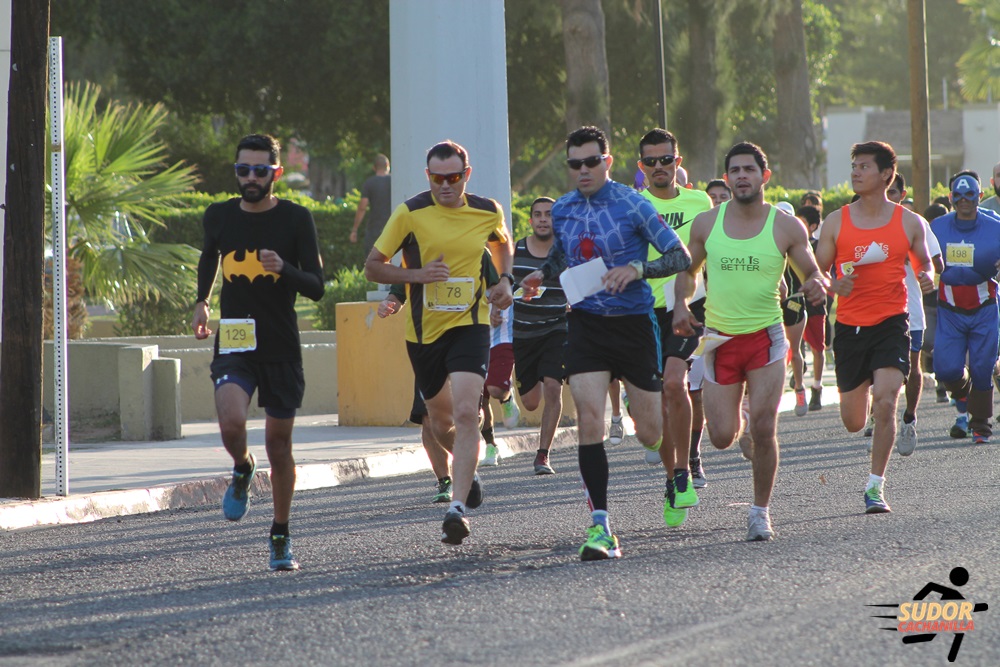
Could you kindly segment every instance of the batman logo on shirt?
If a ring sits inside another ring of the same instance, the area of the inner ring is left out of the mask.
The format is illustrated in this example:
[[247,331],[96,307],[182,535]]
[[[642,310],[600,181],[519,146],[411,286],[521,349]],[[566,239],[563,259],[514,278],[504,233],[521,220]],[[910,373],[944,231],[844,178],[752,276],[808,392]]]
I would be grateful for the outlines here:
[[243,260],[236,259],[237,251],[232,251],[224,255],[222,260],[223,276],[226,281],[233,282],[237,276],[245,276],[252,284],[257,277],[270,276],[275,282],[281,275],[265,270],[259,258],[259,251],[253,251],[245,250]]

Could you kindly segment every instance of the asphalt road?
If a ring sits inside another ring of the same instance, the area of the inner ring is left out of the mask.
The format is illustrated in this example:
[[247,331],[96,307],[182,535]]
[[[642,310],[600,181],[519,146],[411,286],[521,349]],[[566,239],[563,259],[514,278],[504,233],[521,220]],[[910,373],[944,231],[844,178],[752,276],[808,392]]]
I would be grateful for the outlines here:
[[781,416],[782,463],[771,514],[779,536],[772,543],[745,543],[745,518],[751,492],[749,466],[734,449],[704,454],[709,485],[683,527],[669,530],[661,520],[663,472],[642,463],[642,449],[632,441],[610,449],[612,527],[622,540],[623,559],[582,564],[576,555],[589,520],[576,472],[575,449],[553,453],[554,477],[533,477],[527,454],[482,471],[487,495],[482,508],[470,514],[473,534],[460,548],[438,542],[444,506],[429,503],[433,488],[430,474],[377,480],[296,495],[292,528],[295,552],[304,567],[297,573],[268,573],[265,542],[270,519],[269,498],[258,499],[240,523],[227,524],[217,508],[170,512],[85,524],[0,534],[0,665],[461,665],[943,665],[954,635],[941,633],[932,642],[904,645],[900,633],[882,630],[896,623],[872,616],[896,612],[865,605],[903,603],[931,581],[947,585],[952,567],[966,567],[970,580],[959,590],[967,600],[989,603],[989,611],[974,614],[975,629],[966,633],[955,665],[1000,665],[1000,577],[997,509],[1000,499],[999,444],[976,446],[947,437],[954,409],[933,403],[933,393],[921,406],[919,447],[911,458],[891,457],[886,493],[893,514],[864,516],[862,493],[868,472],[862,437],[845,433],[834,406],[801,418]]

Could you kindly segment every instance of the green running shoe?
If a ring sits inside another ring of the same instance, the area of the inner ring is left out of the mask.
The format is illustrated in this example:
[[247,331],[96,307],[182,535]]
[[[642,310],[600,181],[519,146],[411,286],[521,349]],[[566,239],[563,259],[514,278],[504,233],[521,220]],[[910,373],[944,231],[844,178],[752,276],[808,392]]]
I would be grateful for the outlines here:
[[452,482],[450,478],[443,478],[437,482],[437,491],[432,500],[433,503],[450,503],[452,499]]
[[602,560],[621,557],[621,551],[617,537],[609,534],[602,525],[593,525],[588,530],[588,538],[578,551],[582,561]]
[[675,490],[673,480],[668,479],[664,499],[664,504],[663,517],[666,525],[673,528],[681,526],[686,519],[688,512],[686,508],[674,508]]
[[699,502],[698,495],[690,481],[690,473],[686,470],[676,474],[673,481],[675,490],[673,506],[677,509],[685,509],[697,506]]

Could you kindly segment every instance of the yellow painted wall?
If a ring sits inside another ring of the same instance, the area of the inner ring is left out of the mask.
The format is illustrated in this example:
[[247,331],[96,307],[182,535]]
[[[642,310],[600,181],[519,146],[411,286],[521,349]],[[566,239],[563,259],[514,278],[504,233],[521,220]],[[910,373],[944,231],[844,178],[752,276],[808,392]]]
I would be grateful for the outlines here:
[[405,347],[405,317],[403,313],[381,319],[377,316],[378,302],[337,303],[336,310],[339,424],[346,426],[399,426],[407,421],[412,403],[414,378]]
[[[397,426],[407,421],[412,404],[413,392],[413,374],[405,347],[405,314],[401,313],[384,319],[377,318],[377,302],[339,303],[336,308],[339,424],[347,426]],[[521,424],[527,426],[539,426],[543,406],[530,414],[522,406]],[[563,414],[575,419],[575,409],[567,387],[564,387]],[[499,403],[495,399],[492,403],[497,433],[502,433]]]

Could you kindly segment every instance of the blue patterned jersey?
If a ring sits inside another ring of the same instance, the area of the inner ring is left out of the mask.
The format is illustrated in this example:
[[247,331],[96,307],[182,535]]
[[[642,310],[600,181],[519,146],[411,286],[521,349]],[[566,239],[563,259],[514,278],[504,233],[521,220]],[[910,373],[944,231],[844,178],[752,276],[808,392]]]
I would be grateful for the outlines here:
[[[653,205],[639,193],[627,186],[610,180],[589,198],[574,190],[558,199],[552,209],[552,220],[556,246],[565,254],[568,268],[585,263],[597,257],[602,257],[609,269],[625,265],[634,260],[646,261],[650,244],[662,254],[682,243],[675,232],[663,222]],[[625,315],[651,312],[654,301],[650,287],[645,280],[637,280],[628,284],[623,292],[614,295],[601,291],[572,306],[573,308],[601,315]]]

